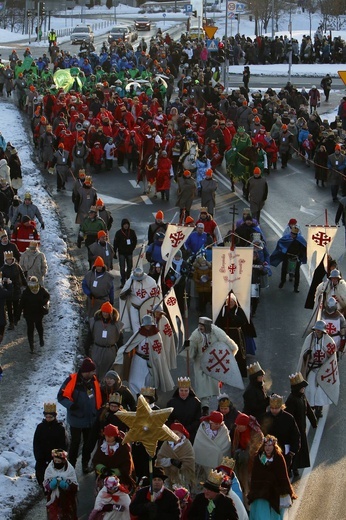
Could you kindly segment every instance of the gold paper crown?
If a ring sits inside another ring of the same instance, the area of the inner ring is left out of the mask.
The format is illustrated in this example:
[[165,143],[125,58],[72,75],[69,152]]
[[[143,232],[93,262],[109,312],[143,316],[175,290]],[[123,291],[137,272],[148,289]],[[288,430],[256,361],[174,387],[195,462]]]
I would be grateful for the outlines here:
[[297,372],[297,373],[290,375],[289,376],[291,386],[293,386],[301,383],[305,381],[301,373],[302,372]]
[[247,367],[248,376],[253,375],[259,372],[264,372],[259,363],[258,362],[254,362],[256,363],[251,364],[248,366]]
[[179,377],[177,380],[179,389],[180,388],[190,388],[191,384],[191,381],[189,377]]
[[279,394],[272,394],[270,397],[270,407],[275,408],[281,408],[283,404],[283,397],[278,395]]
[[223,457],[221,462],[220,466],[224,466],[233,470],[235,466],[235,459],[227,457]]
[[56,413],[56,403],[52,402],[46,402],[48,403],[44,403],[44,412],[47,413]]
[[211,470],[208,476],[207,481],[210,483],[215,485],[216,486],[220,486],[223,479],[223,473],[215,470]]
[[112,393],[114,394],[110,394],[108,401],[110,403],[121,404],[122,402],[122,395],[118,393]]
[[223,405],[224,406],[230,406],[231,404],[231,402],[229,396],[225,393],[223,394],[219,394],[217,398],[218,402],[219,402],[219,406]]
[[4,257],[8,259],[14,258],[13,257],[13,252],[11,251],[5,251],[4,253]]
[[154,387],[143,387],[140,392],[143,396],[150,397],[156,397],[156,391]]

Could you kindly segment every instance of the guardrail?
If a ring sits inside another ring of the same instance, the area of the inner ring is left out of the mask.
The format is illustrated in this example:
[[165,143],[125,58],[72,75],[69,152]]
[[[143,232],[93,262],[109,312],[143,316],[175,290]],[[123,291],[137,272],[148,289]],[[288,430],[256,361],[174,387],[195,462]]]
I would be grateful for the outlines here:
[[[91,24],[90,24],[92,28],[94,32],[104,29],[110,26],[114,26],[115,24],[114,20],[105,20],[97,23]],[[56,32],[58,38],[71,35],[72,31],[73,31],[74,27],[70,27],[70,28],[57,29]]]

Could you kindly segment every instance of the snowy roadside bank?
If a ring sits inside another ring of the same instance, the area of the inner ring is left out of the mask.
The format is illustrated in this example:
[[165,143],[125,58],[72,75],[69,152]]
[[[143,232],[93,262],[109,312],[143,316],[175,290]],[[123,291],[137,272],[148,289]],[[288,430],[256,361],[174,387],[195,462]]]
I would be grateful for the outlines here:
[[73,370],[78,338],[80,318],[79,303],[75,300],[71,286],[75,283],[72,271],[66,243],[63,239],[55,202],[44,189],[44,180],[32,159],[32,148],[31,139],[27,134],[22,117],[13,103],[1,101],[1,131],[6,141],[10,141],[17,149],[22,162],[23,174],[23,186],[19,191],[19,196],[30,191],[34,203],[40,207],[45,223],[45,230],[41,231],[41,250],[45,253],[49,268],[45,285],[51,296],[51,309],[44,321],[45,335],[45,347],[41,348],[36,344],[35,350],[40,353],[31,356],[27,342],[23,317],[15,331],[5,333],[4,341],[0,348],[0,360],[4,370],[4,377],[0,389],[1,434],[0,443],[0,500],[2,507],[1,519],[5,520],[13,518],[13,512],[22,505],[28,498],[32,499],[38,494],[38,488],[34,477],[34,466],[35,462],[32,449],[32,440],[36,426],[42,419],[43,402],[56,399],[57,392],[63,379]]

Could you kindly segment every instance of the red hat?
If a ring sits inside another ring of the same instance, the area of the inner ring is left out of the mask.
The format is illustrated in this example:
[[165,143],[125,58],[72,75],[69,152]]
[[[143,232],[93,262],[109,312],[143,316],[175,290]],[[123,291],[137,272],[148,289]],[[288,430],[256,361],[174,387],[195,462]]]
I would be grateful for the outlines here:
[[336,144],[335,146],[335,150],[341,150],[341,145],[340,144]]
[[84,359],[80,368],[80,372],[83,373],[92,372],[96,370],[96,366],[92,359],[88,357]]
[[119,430],[116,425],[111,424],[107,424],[103,430],[103,432],[105,436],[118,437],[119,435]]
[[256,176],[261,175],[261,169],[259,167],[255,167],[253,171],[253,174]]
[[106,302],[102,304],[101,309],[102,312],[111,314],[113,311],[113,307],[110,302]]
[[163,220],[164,218],[164,213],[160,210],[156,213],[155,218],[155,219],[159,220],[157,219]]
[[97,238],[100,239],[102,237],[106,237],[107,235],[107,233],[105,231],[101,230],[97,233]]
[[62,148],[63,149],[64,148],[64,144],[63,143],[59,143],[58,148]]
[[250,422],[250,418],[248,415],[241,413],[239,413],[235,420],[235,424],[238,425],[243,425],[248,426],[249,422]]
[[282,130],[287,130],[287,128],[288,128],[286,124],[282,124]]
[[220,424],[223,422],[224,418],[224,417],[223,413],[217,411],[213,411],[210,415],[202,418],[203,421],[207,421],[217,423],[215,424]]
[[182,424],[178,422],[175,422],[171,424],[170,428],[172,431],[176,431],[182,433],[188,440],[190,436],[190,435],[188,431],[186,429]]
[[191,172],[188,170],[184,170],[183,175],[185,177],[189,177],[191,176]]
[[213,173],[212,169],[207,169],[205,175],[207,177],[212,177]]
[[289,226],[295,225],[297,224],[297,220],[295,218],[291,218],[288,223]]
[[97,256],[94,262],[93,267],[104,267],[105,265],[104,260],[101,258],[103,257]]

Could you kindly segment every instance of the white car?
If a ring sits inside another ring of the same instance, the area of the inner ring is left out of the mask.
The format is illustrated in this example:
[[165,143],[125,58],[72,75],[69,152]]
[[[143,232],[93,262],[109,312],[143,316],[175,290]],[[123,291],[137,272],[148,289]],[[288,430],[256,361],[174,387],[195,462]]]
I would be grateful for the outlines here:
[[73,30],[70,36],[70,40],[72,44],[80,44],[84,42],[91,43],[95,42],[94,41],[94,34],[92,29],[90,25],[77,25]]

